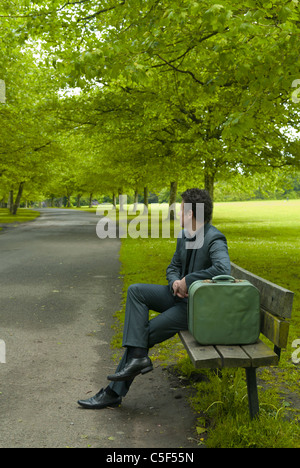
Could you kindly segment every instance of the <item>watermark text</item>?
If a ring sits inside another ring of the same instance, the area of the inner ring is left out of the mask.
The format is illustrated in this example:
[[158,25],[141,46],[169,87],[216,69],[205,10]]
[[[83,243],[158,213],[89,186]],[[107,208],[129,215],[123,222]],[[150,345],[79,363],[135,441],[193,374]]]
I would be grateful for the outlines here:
[[292,99],[293,103],[297,103],[296,104],[300,103],[300,96],[299,98],[300,92],[300,79],[297,79],[292,82],[292,86],[293,88],[297,88],[292,94]]
[[6,345],[4,341],[5,340],[0,340],[0,364],[6,364]]
[[296,349],[292,354],[292,360],[293,364],[300,364],[300,339],[295,339],[292,344],[292,348],[296,348]]
[[[204,203],[197,203],[195,208],[197,223],[194,227],[187,213],[194,211],[191,203],[184,203],[184,217],[181,212],[173,219],[171,219],[170,213],[176,213],[177,208],[176,204],[169,206],[165,204],[152,204],[148,207],[142,204],[138,204],[138,209],[134,211],[134,205],[127,205],[127,198],[125,194],[122,199],[122,208],[118,212],[114,206],[109,204],[99,205],[97,209],[97,215],[102,217],[97,224],[96,231],[98,238],[102,239],[109,238],[130,238],[134,239],[143,238],[161,238],[168,239],[180,237],[184,235],[190,239],[186,244],[186,249],[192,249],[202,247],[204,240]],[[184,228],[188,223],[189,227],[183,231],[182,224],[182,220],[186,217]]]
[[5,82],[4,80],[0,80],[0,103],[1,103],[5,104],[6,100],[6,89]]

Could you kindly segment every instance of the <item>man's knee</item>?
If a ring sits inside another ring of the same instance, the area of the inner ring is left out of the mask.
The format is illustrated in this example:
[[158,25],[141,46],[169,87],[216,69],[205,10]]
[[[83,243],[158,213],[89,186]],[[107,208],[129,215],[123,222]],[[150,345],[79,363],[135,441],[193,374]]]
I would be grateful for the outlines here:
[[127,293],[130,294],[134,293],[133,294],[139,289],[139,284],[133,284],[129,286],[128,289]]
[[141,286],[139,283],[135,283],[137,284],[133,284],[128,287],[127,294],[128,297],[135,297],[135,298],[140,296]]

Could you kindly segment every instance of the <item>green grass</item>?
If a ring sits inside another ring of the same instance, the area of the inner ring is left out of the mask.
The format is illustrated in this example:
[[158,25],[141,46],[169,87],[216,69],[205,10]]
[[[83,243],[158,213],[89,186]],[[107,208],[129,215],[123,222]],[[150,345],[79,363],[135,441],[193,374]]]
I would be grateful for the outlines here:
[[[203,440],[208,447],[300,447],[300,436],[299,421],[300,399],[299,390],[300,366],[295,366],[291,360],[293,340],[300,338],[300,285],[299,280],[300,246],[299,232],[300,222],[300,200],[287,201],[236,202],[215,204],[213,224],[227,236],[230,255],[232,261],[260,276],[293,291],[295,295],[288,347],[283,352],[279,367],[263,370],[259,373],[261,387],[260,394],[261,414],[258,421],[249,421],[244,373],[242,370],[228,370],[223,373],[223,378],[212,372],[208,372],[208,381],[195,384],[195,396],[191,402],[199,416],[198,430],[200,444]],[[128,285],[137,282],[166,284],[165,272],[175,250],[175,239],[123,239],[121,250],[122,274],[124,278],[124,304]],[[195,373],[177,337],[155,348],[153,358],[169,364],[177,362],[176,371],[184,378],[189,378]],[[116,347],[120,346],[124,308],[116,314],[118,318],[114,343]]]
[[0,231],[1,229],[1,225],[4,224],[18,223],[27,222],[35,219],[40,216],[39,212],[28,209],[18,209],[18,211],[16,215],[11,215],[9,210],[7,209],[0,209]]

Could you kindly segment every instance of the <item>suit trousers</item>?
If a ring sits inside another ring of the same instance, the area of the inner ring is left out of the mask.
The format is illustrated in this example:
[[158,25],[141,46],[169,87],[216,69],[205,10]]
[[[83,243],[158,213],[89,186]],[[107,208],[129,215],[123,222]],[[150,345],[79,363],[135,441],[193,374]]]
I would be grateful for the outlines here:
[[[156,344],[160,343],[170,338],[180,331],[188,329],[187,314],[187,299],[182,299],[175,296],[171,293],[169,286],[142,284],[134,284],[128,288],[123,336],[123,345],[126,349],[122,359],[117,369],[117,372],[123,369],[127,362],[128,358],[127,347],[151,348]],[[125,396],[129,390],[133,380],[128,381],[113,382],[108,386],[120,396]],[[150,310],[160,313],[149,321],[149,312]]]

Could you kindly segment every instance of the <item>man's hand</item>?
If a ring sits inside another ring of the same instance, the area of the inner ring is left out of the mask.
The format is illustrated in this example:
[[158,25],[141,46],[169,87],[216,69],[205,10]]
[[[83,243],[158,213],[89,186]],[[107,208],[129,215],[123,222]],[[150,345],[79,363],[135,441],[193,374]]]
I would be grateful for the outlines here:
[[188,296],[188,291],[185,279],[184,277],[182,280],[177,280],[174,282],[172,288],[173,286],[174,295],[179,297],[182,298],[187,298]]

